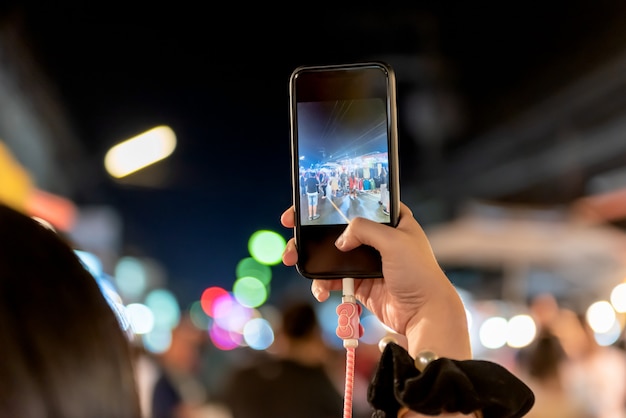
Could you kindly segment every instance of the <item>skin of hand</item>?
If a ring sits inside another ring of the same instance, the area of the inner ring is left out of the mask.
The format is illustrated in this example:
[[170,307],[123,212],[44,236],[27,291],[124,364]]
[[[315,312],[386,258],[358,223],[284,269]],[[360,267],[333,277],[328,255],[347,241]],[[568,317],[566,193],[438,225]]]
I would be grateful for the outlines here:
[[[422,351],[429,350],[435,352],[438,356],[464,360],[472,357],[465,308],[458,293],[437,262],[427,237],[408,206],[401,203],[399,224],[395,228],[363,218],[356,218],[351,221],[335,244],[340,251],[348,251],[362,244],[367,244],[377,249],[381,253],[384,279],[354,279],[355,297],[383,323],[397,332],[407,337],[409,353],[414,357]],[[328,299],[331,291],[342,290],[342,280],[313,280],[311,290],[317,300],[322,302]],[[295,240],[291,238],[287,243],[283,256],[283,263],[288,266],[295,265],[298,257]],[[293,228],[295,212],[293,206],[282,213],[281,224],[288,228]]]

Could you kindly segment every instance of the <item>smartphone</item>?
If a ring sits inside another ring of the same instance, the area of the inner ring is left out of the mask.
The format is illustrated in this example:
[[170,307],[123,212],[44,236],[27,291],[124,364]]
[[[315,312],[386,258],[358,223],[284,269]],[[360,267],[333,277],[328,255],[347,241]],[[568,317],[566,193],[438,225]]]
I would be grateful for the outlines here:
[[363,278],[382,278],[382,266],[380,254],[374,248],[364,245],[348,252],[339,251],[333,244],[353,218],[362,217],[393,227],[397,225],[399,217],[399,182],[396,89],[395,75],[391,66],[383,62],[364,62],[348,64],[297,67],[289,79],[293,201],[295,212],[295,228],[294,235],[298,252],[297,270],[302,276],[312,279]]

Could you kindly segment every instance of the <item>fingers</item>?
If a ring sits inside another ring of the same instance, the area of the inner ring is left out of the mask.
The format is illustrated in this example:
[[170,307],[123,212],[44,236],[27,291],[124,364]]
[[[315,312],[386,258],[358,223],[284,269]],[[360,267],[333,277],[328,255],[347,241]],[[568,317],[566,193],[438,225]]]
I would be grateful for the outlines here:
[[282,225],[285,227],[289,228],[293,228],[295,224],[295,209],[293,205],[286,210],[282,213],[280,220]]
[[311,287],[311,291],[313,295],[319,302],[323,302],[327,300],[330,295],[330,291],[326,285],[320,280],[313,280]]
[[377,240],[376,237],[385,233],[386,226],[378,224],[362,218],[355,218],[350,223],[336,241],[335,244],[338,249],[342,251],[349,251],[363,244],[366,244],[378,249],[380,248],[376,244]]
[[288,239],[288,241],[283,252],[282,259],[283,263],[287,266],[292,266],[296,264],[298,257],[297,251],[294,238]]
[[316,299],[320,302],[326,301],[329,297],[331,291],[340,290],[342,287],[342,280],[313,280],[312,282],[311,289],[312,293]]
[[[355,218],[350,223],[342,234],[338,239],[335,244],[340,251],[348,251],[364,244],[371,246],[382,252],[388,247],[395,245],[393,237],[397,232],[394,228],[362,218]],[[415,222],[411,210],[405,205],[401,203],[400,214],[400,224],[406,224],[412,220]]]
[[[283,263],[287,266],[292,266],[296,264],[298,256],[294,238],[288,239],[288,241],[283,252],[282,259]],[[295,211],[294,206],[291,206],[282,213],[280,220],[282,225],[288,228],[293,228],[295,219]]]

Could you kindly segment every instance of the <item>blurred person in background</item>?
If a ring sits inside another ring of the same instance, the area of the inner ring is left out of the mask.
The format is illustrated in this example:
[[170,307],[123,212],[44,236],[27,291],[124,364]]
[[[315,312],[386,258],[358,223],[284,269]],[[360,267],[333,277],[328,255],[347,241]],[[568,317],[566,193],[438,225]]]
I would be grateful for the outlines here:
[[518,371],[524,380],[534,392],[536,401],[534,406],[528,414],[527,418],[594,418],[592,414],[588,412],[584,401],[571,392],[566,381],[565,371],[569,360],[558,337],[548,329],[542,329],[533,343],[522,351],[523,355],[518,358]]
[[527,416],[531,418],[592,418],[581,399],[573,395],[566,380],[565,373],[570,360],[561,341],[561,334],[567,331],[563,322],[565,310],[561,308],[555,296],[550,293],[542,293],[532,297],[529,303],[529,310],[537,328],[537,334],[533,342],[517,352],[515,364],[516,371],[532,389],[535,394],[536,401],[534,406]]
[[54,417],[73,418],[136,418],[141,415],[133,365],[133,359],[129,337],[120,326],[121,322],[103,294],[97,281],[84,266],[68,242],[49,227],[4,205],[0,205],[0,350],[0,417],[28,418]]
[[224,407],[212,401],[209,396],[209,392],[205,384],[200,380],[200,374],[203,351],[208,343],[208,336],[207,332],[196,327],[188,314],[184,314],[172,332],[170,345],[164,352],[154,355],[143,352],[138,359],[139,382],[142,396],[142,403],[145,417],[154,418],[230,418]]
[[333,351],[324,341],[315,310],[308,302],[292,302],[282,312],[282,325],[277,331],[275,352],[255,362],[251,365],[233,371],[226,379],[224,389],[219,398],[231,411],[233,418],[337,418],[342,416],[343,402],[342,394],[326,368],[332,361]]
[[595,418],[626,418],[626,353],[620,348],[613,346],[602,346],[597,341],[593,330],[589,325],[584,315],[571,312],[569,316],[569,328],[568,339],[563,342],[570,359],[565,372],[565,378],[570,390],[574,396],[583,402],[591,416]]
[[532,344],[518,352],[518,370],[535,392],[537,401],[528,417],[617,418],[626,417],[626,354],[620,348],[609,346],[602,346],[596,341],[595,336],[584,315],[560,306],[554,295],[547,293],[536,295],[530,302],[529,308],[537,327],[537,337]]

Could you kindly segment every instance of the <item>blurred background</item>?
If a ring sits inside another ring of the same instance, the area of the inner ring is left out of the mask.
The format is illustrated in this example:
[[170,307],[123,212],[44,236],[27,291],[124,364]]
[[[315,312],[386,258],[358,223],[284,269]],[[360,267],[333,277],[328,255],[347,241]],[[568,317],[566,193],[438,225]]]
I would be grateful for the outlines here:
[[[291,203],[288,92],[288,76],[298,65],[337,63],[375,59],[389,62],[397,72],[401,169],[401,197],[426,229],[437,256],[467,303],[476,357],[495,359],[524,373],[517,358],[523,347],[531,347],[545,322],[532,303],[546,296],[561,310],[583,317],[601,348],[623,346],[626,264],[626,4],[619,1],[576,1],[529,4],[498,2],[386,2],[383,6],[302,4],[283,9],[264,5],[167,5],[142,8],[108,3],[104,6],[36,5],[8,1],[0,5],[0,200],[51,223],[60,232],[69,237],[132,324],[134,333],[148,353],[166,352],[172,331],[187,314],[211,338],[202,378],[210,393],[235,362],[255,351],[272,351],[281,303],[296,299],[311,300],[308,281],[280,263],[280,254],[291,232],[281,227],[278,217]],[[337,299],[316,306],[329,346],[342,347],[335,336]],[[375,346],[386,331],[364,312],[364,346]],[[113,151],[116,145],[147,132],[144,143],[158,147]],[[120,157],[131,155],[131,162],[148,161],[145,167],[120,175]],[[614,367],[610,379],[626,380]]]

